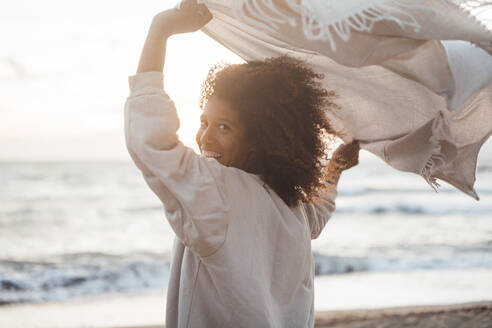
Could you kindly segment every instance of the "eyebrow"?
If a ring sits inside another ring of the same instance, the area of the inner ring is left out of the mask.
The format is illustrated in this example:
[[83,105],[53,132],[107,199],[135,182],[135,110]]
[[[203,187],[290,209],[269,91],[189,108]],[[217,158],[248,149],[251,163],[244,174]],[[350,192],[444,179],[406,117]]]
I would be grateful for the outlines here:
[[234,127],[235,123],[229,120],[220,118],[217,120],[222,121],[228,123],[226,124],[233,125]]
[[[224,118],[218,117],[217,120],[220,121],[224,122],[230,125],[235,126],[236,124],[234,122]],[[208,117],[207,116],[205,113],[200,115],[200,120],[202,120]]]

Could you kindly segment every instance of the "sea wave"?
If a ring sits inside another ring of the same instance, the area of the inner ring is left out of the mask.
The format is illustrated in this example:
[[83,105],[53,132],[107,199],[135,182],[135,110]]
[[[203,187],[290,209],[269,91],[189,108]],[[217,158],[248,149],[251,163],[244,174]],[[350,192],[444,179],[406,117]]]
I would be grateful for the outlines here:
[[[169,273],[169,255],[163,254],[137,253],[130,256],[94,253],[60,255],[49,260],[29,261],[0,260],[0,304],[63,300],[75,297],[115,293],[141,292],[148,290],[166,290]],[[365,272],[427,270],[455,268],[492,268],[492,254],[486,252],[490,245],[477,245],[472,248],[451,253],[446,256],[431,253],[419,255],[415,252],[402,256],[389,256],[382,253],[365,256],[339,256],[321,253],[316,251],[313,254],[316,275],[345,274],[356,272]]]
[[0,260],[0,304],[62,300],[75,297],[96,295],[108,293],[120,293],[142,291],[153,289],[164,289],[167,284],[170,263],[164,260],[168,257],[148,254],[135,254],[129,257],[91,253],[65,255],[46,261],[20,261]]
[[[353,185],[349,186],[343,185],[338,188],[338,195],[345,197],[360,196],[369,195],[367,196],[375,195],[379,195],[390,194],[395,195],[400,194],[406,196],[410,194],[415,194],[419,193],[428,194],[434,194],[433,190],[430,187],[426,188],[418,187],[406,186],[402,188],[394,187],[382,187],[376,188],[368,186]],[[438,194],[443,195],[464,195],[455,189],[449,188],[438,188]],[[482,196],[487,195],[492,195],[492,188],[485,187],[481,187],[476,189],[477,193]]]
[[390,201],[386,202],[368,199],[358,202],[351,202],[350,199],[345,199],[344,202],[339,201],[337,204],[336,214],[347,213],[383,214],[392,213],[407,215],[437,215],[460,214],[488,215],[492,215],[492,203],[483,202],[481,203],[467,203],[463,202],[449,203],[421,203],[410,201]]
[[412,251],[405,256],[398,256],[384,255],[383,253],[366,256],[341,256],[329,255],[317,252],[313,252],[313,256],[315,260],[315,271],[316,275],[342,274],[367,271],[373,272],[392,271],[401,271],[424,270],[447,269],[492,268],[492,255],[490,252],[490,245],[477,245],[477,246],[453,251],[451,247],[441,247],[444,249],[448,248],[446,256],[439,252]]

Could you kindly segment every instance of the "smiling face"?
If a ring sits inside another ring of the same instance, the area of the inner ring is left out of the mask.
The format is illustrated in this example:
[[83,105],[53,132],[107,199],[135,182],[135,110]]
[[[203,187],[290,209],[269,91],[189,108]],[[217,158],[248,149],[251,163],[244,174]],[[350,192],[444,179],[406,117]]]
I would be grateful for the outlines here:
[[238,112],[232,109],[228,103],[216,97],[211,97],[207,103],[200,118],[201,122],[201,126],[196,135],[196,141],[202,154],[206,157],[213,157],[223,165],[234,167],[245,170],[249,151],[248,144],[246,138],[246,128],[244,124],[241,120]]

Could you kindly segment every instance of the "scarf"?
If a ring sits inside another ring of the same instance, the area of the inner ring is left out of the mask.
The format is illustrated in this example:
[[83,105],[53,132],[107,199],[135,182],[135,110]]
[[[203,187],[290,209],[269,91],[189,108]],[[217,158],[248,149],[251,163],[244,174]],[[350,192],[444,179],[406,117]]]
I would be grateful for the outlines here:
[[479,199],[474,187],[477,157],[480,149],[492,132],[492,1],[428,0],[203,0],[214,17],[201,31],[249,62],[286,54],[304,61],[317,72],[325,74],[322,83],[326,89],[335,91],[340,109],[326,111],[327,118],[346,143],[358,139],[362,148],[376,155],[396,169],[421,175],[437,191],[437,178],[445,181],[474,198]]

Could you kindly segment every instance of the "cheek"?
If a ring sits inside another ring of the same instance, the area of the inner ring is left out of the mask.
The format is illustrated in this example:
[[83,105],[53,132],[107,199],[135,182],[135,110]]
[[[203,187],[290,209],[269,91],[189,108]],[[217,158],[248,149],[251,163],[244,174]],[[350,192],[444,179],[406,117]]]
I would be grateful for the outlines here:
[[233,157],[229,159],[234,162],[235,166],[242,168],[243,165],[246,160],[247,156],[248,149],[246,146],[246,141],[241,138],[236,138],[234,141],[229,144],[229,148],[231,157]]

